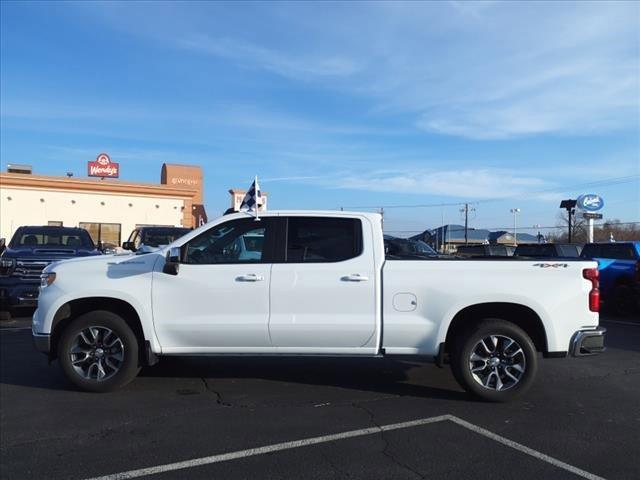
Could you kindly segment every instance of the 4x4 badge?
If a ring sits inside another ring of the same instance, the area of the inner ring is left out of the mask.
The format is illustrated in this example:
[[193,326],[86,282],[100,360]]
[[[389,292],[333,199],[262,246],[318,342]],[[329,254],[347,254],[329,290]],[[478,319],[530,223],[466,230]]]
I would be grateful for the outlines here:
[[537,263],[532,265],[535,267],[546,268],[568,268],[569,265],[565,263]]

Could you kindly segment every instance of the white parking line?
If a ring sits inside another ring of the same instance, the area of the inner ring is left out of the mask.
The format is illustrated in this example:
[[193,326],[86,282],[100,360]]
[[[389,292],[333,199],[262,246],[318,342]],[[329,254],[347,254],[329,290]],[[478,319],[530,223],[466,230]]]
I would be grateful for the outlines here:
[[559,468],[566,470],[578,476],[591,480],[604,480],[603,478],[578,468],[549,456],[506,438],[454,416],[450,416],[449,420],[463,427],[523,453],[548,463]]
[[93,478],[86,480],[124,480],[217,463],[313,445],[351,438],[370,435],[383,432],[421,426],[446,421],[451,421],[456,424],[530,456],[589,480],[604,480],[603,478],[585,471],[525,446],[470,423],[452,415],[442,415],[417,420],[372,427],[329,435],[315,437],[233,452],[134,470],[127,471]]

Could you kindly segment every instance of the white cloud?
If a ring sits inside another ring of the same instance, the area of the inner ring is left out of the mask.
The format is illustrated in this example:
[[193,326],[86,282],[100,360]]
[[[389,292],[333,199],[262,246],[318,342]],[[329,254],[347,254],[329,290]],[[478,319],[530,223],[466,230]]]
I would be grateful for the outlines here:
[[424,195],[479,199],[496,198],[507,198],[542,190],[548,187],[548,183],[537,177],[523,175],[513,171],[482,169],[478,170],[470,169],[465,170],[419,171],[380,171],[365,175],[350,175],[340,179],[333,179],[338,188],[343,188],[372,191]]
[[[235,66],[269,73],[335,93],[347,103],[354,100],[365,113],[433,134],[481,139],[499,139],[543,134],[579,135],[639,128],[640,97],[640,2],[448,2],[344,2],[330,5],[312,2],[257,4],[243,4],[233,9],[222,3],[170,4],[123,4],[102,2],[78,7],[82,12],[93,11],[96,21],[106,22],[113,28],[183,52],[214,57]],[[312,104],[312,108],[322,109],[324,105]]]
[[339,54],[330,54],[318,56],[307,55],[296,55],[287,52],[270,49],[243,41],[227,38],[213,38],[201,34],[188,37],[177,41],[179,45],[185,48],[210,54],[229,59],[241,65],[260,68],[288,77],[297,78],[304,78],[312,76],[327,77],[338,77],[351,75],[359,71],[359,66],[352,60]]

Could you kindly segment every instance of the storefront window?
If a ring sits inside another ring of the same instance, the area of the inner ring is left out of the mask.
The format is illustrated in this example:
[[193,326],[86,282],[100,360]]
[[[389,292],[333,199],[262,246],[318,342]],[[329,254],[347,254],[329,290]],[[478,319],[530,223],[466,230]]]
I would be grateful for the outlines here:
[[87,230],[93,240],[97,244],[101,241],[109,245],[120,246],[121,230],[121,224],[107,223],[80,222],[79,226]]

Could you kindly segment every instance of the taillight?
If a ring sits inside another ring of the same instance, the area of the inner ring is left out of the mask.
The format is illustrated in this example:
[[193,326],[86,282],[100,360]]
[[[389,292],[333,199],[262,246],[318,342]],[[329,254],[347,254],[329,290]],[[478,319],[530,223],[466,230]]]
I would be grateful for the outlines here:
[[599,279],[599,272],[597,268],[583,269],[583,277],[586,279],[591,281],[592,287],[589,293],[589,307],[590,311],[595,312],[599,312],[600,304]]

